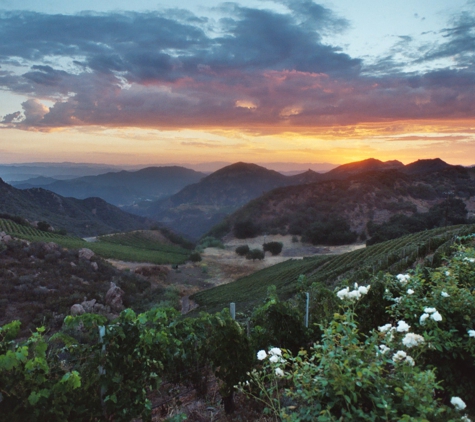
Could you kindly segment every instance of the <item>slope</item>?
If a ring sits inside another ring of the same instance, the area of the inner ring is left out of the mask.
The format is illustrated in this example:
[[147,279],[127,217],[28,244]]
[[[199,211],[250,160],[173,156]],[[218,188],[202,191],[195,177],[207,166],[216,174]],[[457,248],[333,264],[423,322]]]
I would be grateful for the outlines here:
[[[464,236],[475,232],[475,225],[460,225],[426,231],[410,235],[340,255],[317,256],[296,260],[292,259],[262,270],[231,283],[219,286],[197,293],[191,297],[199,306],[198,311],[214,312],[229,307],[229,303],[234,302],[238,311],[246,313],[256,306],[261,304],[266,297],[268,289],[271,285],[276,285],[278,296],[286,300],[314,283],[321,284],[332,289],[342,280],[348,280],[352,282],[366,282],[369,276],[381,271],[396,274],[402,272],[418,263],[423,263],[427,266],[435,266],[440,265],[443,254],[450,248],[458,236]],[[307,280],[298,283],[299,275],[304,275]]]
[[84,200],[80,200],[73,198],[65,198],[53,192],[40,188],[21,190],[15,188],[7,184],[0,178],[0,213],[5,213],[13,215],[19,215],[31,221],[45,221],[57,229],[61,228],[78,236],[90,236],[121,231],[125,231],[149,227],[152,222],[145,218],[127,213],[99,198],[88,198]]
[[[266,233],[279,233],[305,236],[308,241],[316,244],[320,243],[335,244],[348,243],[348,239],[358,236],[363,240],[368,236],[367,223],[380,224],[388,221],[392,215],[399,214],[412,215],[416,212],[425,212],[448,197],[463,200],[468,209],[469,213],[475,211],[475,186],[472,172],[462,167],[445,164],[437,171],[428,163],[424,163],[424,167],[428,166],[429,170],[413,172],[414,166],[409,165],[411,175],[401,172],[406,168],[362,173],[339,180],[325,181],[303,185],[278,188],[254,200],[231,215],[222,224],[211,229],[210,234],[219,237],[234,231],[237,236],[236,227],[246,224],[253,227],[255,234]],[[322,240],[324,232],[328,232],[326,240]]]
[[[137,208],[127,208],[127,210],[156,219],[190,237],[195,239],[201,236],[214,225],[222,221],[224,217],[250,201],[278,187],[313,183],[324,179],[324,175],[314,172],[310,170],[301,174],[293,176],[285,176],[275,171],[253,164],[239,162],[223,168],[202,179],[200,182],[186,187],[176,194],[165,200],[144,204]],[[334,177],[340,178],[373,168],[387,168],[389,165],[378,160],[365,160],[364,162],[356,163],[349,167],[344,167]],[[335,172],[338,168],[331,171]]]

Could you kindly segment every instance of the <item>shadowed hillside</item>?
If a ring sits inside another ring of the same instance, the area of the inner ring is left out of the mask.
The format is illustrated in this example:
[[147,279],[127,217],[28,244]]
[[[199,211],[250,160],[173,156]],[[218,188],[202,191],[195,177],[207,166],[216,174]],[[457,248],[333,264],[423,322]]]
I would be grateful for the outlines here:
[[89,198],[82,200],[71,198],[66,198],[47,190],[40,188],[21,190],[15,188],[7,184],[0,179],[0,213],[5,213],[13,215],[20,215],[30,221],[45,221],[56,229],[64,229],[69,233],[79,236],[91,236],[121,231],[126,231],[143,228],[147,228],[153,223],[145,218],[127,213],[99,198]]

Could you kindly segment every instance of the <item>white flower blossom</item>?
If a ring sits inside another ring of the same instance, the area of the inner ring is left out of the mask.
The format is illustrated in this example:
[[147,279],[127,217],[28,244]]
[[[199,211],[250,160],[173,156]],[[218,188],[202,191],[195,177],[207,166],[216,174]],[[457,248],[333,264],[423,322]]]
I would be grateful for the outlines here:
[[389,331],[392,327],[392,325],[388,323],[389,324],[382,325],[384,326],[380,326],[379,325],[378,330],[381,332],[385,333]]
[[383,344],[384,345],[380,345],[379,348],[382,354],[386,354],[390,349],[390,348]]
[[463,422],[471,422],[471,419],[467,417],[469,416],[465,415],[463,416],[462,416],[460,420]]
[[425,342],[424,338],[420,335],[413,333],[407,333],[403,339],[402,341],[405,346],[409,348],[419,346],[417,345],[422,344]]
[[399,332],[406,332],[408,331],[410,327],[405,321],[401,320],[402,321],[398,321],[398,325],[396,330]]
[[424,309],[424,312],[430,314],[437,312],[436,308],[430,307],[428,307]]
[[348,297],[351,299],[359,299],[361,296],[360,292],[357,290],[352,290],[354,291],[349,292]]
[[259,360],[264,360],[267,356],[267,354],[264,350],[260,350],[257,354],[258,361]]
[[471,258],[465,257],[464,260],[465,261],[472,263],[475,263],[475,258]]
[[282,356],[282,353],[280,348],[275,347],[269,350],[269,354],[273,355]]
[[443,291],[442,290],[441,295],[442,297],[447,298],[445,297],[450,297],[450,296],[447,292]]
[[445,275],[448,276],[450,276],[450,271],[445,271]]
[[396,277],[398,281],[402,284],[407,284],[410,278],[410,275],[408,274],[398,274]]
[[423,313],[420,318],[420,320],[419,318],[420,324],[424,324],[425,320],[428,318],[429,318],[430,315],[427,313]]
[[452,397],[451,399],[451,403],[455,408],[457,410],[462,410],[466,408],[466,404],[465,403],[461,398],[457,397]]
[[337,292],[337,296],[342,300],[346,298],[348,296],[349,292],[349,288],[347,287]]
[[277,363],[281,361],[281,358],[280,357],[276,355],[272,355],[269,359],[269,361],[273,363]]
[[431,314],[430,318],[431,317],[434,321],[442,321],[442,316],[437,310],[435,313]]
[[394,354],[392,358],[393,360],[393,361],[397,362],[401,361],[405,359],[407,355],[406,352],[402,351],[398,351],[398,352]]
[[415,364],[415,363],[414,359],[410,356],[406,356],[405,362],[406,361],[410,366],[414,366]]
[[407,292],[407,294],[411,295],[414,294],[414,290],[412,289],[408,289]]
[[362,286],[358,287],[358,290],[360,294],[365,295],[368,293],[369,287],[370,286],[365,287],[367,286]]
[[475,337],[475,330],[468,330],[468,333],[469,337]]
[[284,371],[280,368],[275,368],[275,374],[280,377],[284,376]]

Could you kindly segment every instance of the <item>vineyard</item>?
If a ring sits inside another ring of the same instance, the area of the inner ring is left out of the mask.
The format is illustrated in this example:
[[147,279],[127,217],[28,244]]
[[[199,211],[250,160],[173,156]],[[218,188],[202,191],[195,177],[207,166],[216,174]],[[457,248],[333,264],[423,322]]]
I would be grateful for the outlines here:
[[191,297],[199,305],[199,309],[210,312],[214,312],[229,306],[230,301],[236,303],[237,310],[241,312],[247,312],[264,301],[268,288],[274,284],[281,299],[286,299],[292,296],[304,286],[298,285],[297,281],[300,275],[306,275],[306,287],[315,284],[322,284],[332,289],[338,284],[344,280],[351,282],[365,283],[370,277],[381,272],[388,272],[394,274],[402,272],[418,263],[423,263],[427,266],[435,266],[440,265],[442,256],[450,250],[456,236],[462,236],[475,231],[475,225],[460,225],[425,231],[405,236],[337,256],[322,256],[307,258],[300,260],[290,260],[262,270],[231,283],[197,293]]
[[142,262],[147,262],[159,265],[166,264],[180,264],[186,261],[189,255],[189,251],[173,245],[167,245],[151,241],[143,236],[135,234],[135,232],[101,237],[99,242],[87,242],[80,238],[60,235],[52,232],[45,232],[29,226],[21,225],[7,219],[0,219],[0,230],[15,237],[35,242],[54,242],[66,248],[73,249],[87,248],[104,258],[127,261]]

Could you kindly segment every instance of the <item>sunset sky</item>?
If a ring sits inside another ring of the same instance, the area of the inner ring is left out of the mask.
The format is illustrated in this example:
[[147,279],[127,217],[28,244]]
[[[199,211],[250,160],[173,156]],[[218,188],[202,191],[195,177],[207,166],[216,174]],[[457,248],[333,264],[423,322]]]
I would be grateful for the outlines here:
[[338,0],[328,1],[294,0],[221,2],[212,0],[181,1],[117,0],[0,0],[0,163],[73,161],[118,164],[156,164],[215,161],[344,163],[372,157],[384,160],[397,159],[407,164],[418,159],[439,157],[452,164],[475,165],[475,0]]

